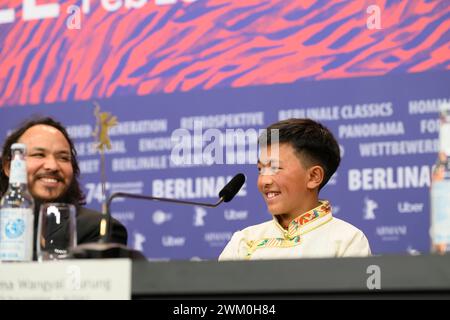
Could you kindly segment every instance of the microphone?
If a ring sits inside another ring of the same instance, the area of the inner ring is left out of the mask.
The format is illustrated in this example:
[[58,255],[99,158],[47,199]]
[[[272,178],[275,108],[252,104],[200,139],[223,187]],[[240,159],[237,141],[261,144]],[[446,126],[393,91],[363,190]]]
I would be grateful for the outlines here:
[[174,199],[142,195],[130,193],[118,192],[114,193],[108,198],[106,206],[106,210],[109,216],[111,216],[110,212],[110,208],[112,200],[116,198],[129,198],[147,200],[151,200],[174,203],[179,204],[183,204],[194,205],[213,208],[216,207],[223,202],[230,202],[239,191],[245,182],[245,174],[239,173],[230,180],[222,189],[219,193],[219,201],[213,204],[200,202],[189,201]]
[[245,182],[245,175],[241,173],[240,173],[233,177],[233,178],[219,193],[219,197],[225,202],[230,202],[239,191]]
[[246,179],[245,174],[239,173],[232,178],[221,190],[219,193],[219,199],[215,204],[208,203],[189,201],[167,198],[149,196],[137,194],[121,192],[113,193],[108,199],[106,205],[106,217],[103,218],[101,223],[106,225],[106,232],[100,239],[98,243],[87,244],[76,247],[72,255],[74,258],[109,258],[126,257],[136,259],[146,259],[144,255],[136,250],[132,250],[121,244],[109,243],[111,231],[111,203],[116,198],[128,198],[146,200],[152,200],[180,204],[194,205],[206,207],[215,208],[223,202],[230,202],[243,186]]

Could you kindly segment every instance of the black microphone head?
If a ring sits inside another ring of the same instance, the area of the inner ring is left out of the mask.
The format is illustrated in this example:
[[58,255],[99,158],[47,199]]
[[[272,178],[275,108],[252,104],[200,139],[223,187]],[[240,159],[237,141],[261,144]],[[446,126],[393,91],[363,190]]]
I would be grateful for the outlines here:
[[219,197],[222,198],[224,202],[230,202],[239,191],[245,182],[246,179],[244,174],[240,173],[239,173],[230,180],[219,193]]

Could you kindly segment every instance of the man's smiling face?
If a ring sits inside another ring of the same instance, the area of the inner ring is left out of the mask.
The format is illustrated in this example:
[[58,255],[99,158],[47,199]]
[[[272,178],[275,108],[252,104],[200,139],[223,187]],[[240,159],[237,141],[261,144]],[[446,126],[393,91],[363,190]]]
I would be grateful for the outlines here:
[[24,132],[17,142],[26,144],[27,152],[26,160],[29,190],[33,197],[45,202],[50,202],[62,197],[68,189],[73,179],[73,169],[71,159],[71,152],[69,143],[61,132],[52,126],[44,125],[35,125]]

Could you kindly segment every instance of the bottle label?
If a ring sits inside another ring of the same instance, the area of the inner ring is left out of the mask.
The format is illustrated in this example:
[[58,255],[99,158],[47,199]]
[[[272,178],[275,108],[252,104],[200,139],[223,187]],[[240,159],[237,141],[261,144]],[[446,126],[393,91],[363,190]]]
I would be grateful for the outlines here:
[[431,207],[432,217],[431,224],[432,222],[431,233],[432,241],[434,244],[443,243],[450,244],[450,180],[443,180],[441,181],[433,182],[431,189]]
[[33,256],[33,243],[34,221],[33,209],[23,208],[4,208],[0,210],[0,261],[31,261]]
[[27,183],[27,173],[26,164],[25,160],[17,159],[15,159],[11,161],[11,163],[10,178],[9,183],[14,183],[19,184],[17,183],[23,184]]

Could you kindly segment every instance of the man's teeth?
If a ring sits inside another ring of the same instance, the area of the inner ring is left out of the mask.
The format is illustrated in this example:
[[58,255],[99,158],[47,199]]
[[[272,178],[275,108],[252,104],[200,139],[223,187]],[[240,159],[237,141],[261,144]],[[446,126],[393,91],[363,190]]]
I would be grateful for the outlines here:
[[50,178],[41,178],[41,180],[44,180],[42,181],[50,183],[54,183],[58,182],[58,180]]
[[279,193],[269,192],[271,193],[267,193],[267,196],[269,199],[275,197],[279,195]]

